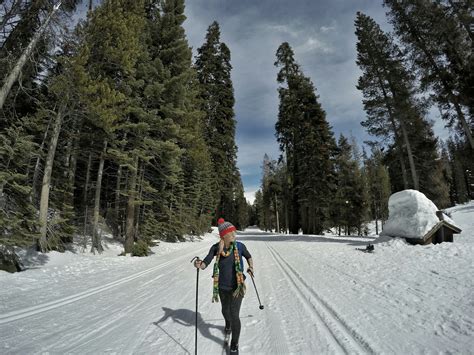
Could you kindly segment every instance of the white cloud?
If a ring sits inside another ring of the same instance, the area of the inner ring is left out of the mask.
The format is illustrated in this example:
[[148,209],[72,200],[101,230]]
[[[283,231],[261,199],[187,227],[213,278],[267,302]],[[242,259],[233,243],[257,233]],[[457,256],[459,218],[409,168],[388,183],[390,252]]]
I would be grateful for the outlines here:
[[313,36],[313,37],[306,38],[308,39],[304,43],[295,47],[295,52],[301,54],[307,53],[310,52],[314,52],[314,51],[326,54],[334,53],[334,49],[316,37]]
[[291,25],[283,25],[263,24],[262,27],[264,31],[269,32],[284,34],[287,34],[295,38],[299,36],[300,35],[300,31],[295,29],[293,29]]
[[321,32],[326,33],[332,31],[333,31],[337,28],[334,26],[321,26],[320,29]]
[[238,157],[237,162],[242,175],[255,175],[257,167],[259,168],[263,161],[264,153],[268,154],[272,159],[277,159],[279,155],[279,148],[275,138],[272,137],[267,139],[263,139],[259,141],[244,140],[240,139],[237,141],[238,149]]
[[253,204],[255,200],[255,194],[258,190],[258,188],[254,189],[248,190],[245,191],[244,195],[247,201],[251,204]]

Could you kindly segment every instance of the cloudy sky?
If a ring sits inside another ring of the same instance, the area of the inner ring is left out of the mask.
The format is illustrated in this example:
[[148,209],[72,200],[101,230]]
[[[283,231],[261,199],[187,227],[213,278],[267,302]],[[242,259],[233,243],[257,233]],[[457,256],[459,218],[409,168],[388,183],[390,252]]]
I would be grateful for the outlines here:
[[[280,155],[275,136],[275,126],[278,110],[278,99],[276,78],[277,70],[274,66],[276,50],[281,43],[286,41],[292,46],[297,60],[306,75],[310,77],[317,89],[317,94],[337,139],[339,135],[354,136],[362,146],[364,140],[371,139],[360,124],[365,117],[362,105],[362,96],[356,88],[357,80],[361,73],[356,64],[356,40],[354,25],[356,12],[360,11],[374,18],[384,31],[390,31],[391,27],[387,21],[381,0],[186,0],[186,20],[184,25],[189,43],[194,53],[204,42],[207,29],[213,21],[218,21],[221,29],[221,39],[231,50],[233,67],[232,76],[236,98],[235,111],[237,124],[236,139],[238,150],[238,166],[242,176],[246,198],[253,203],[255,193],[260,187],[263,156],[266,152],[272,159],[277,159]],[[435,119],[435,133],[445,139],[448,134],[439,118],[439,114],[432,110],[429,118]]]
[[242,177],[247,199],[252,202],[261,182],[261,166],[265,152],[273,159],[279,158],[279,151],[275,136],[275,126],[278,109],[278,102],[275,61],[275,53],[279,45],[287,40],[295,52],[295,56],[305,74],[312,79],[329,122],[337,138],[341,134],[355,136],[360,143],[369,138],[359,123],[365,116],[362,106],[361,95],[355,86],[360,73],[356,63],[356,37],[354,33],[354,22],[357,10],[370,15],[386,30],[390,29],[380,0],[239,0],[187,0],[186,5],[186,16],[185,29],[194,53],[203,43],[208,26],[215,20],[221,25],[221,39],[231,49],[233,70],[232,75],[236,100],[235,109],[237,125],[236,140],[238,147],[238,164]]

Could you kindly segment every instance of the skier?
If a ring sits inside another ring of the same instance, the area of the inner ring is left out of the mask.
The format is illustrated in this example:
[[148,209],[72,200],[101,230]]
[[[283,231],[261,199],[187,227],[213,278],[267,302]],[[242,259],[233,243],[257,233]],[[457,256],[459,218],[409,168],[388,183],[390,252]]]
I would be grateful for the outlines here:
[[254,276],[252,257],[244,244],[235,240],[236,236],[236,227],[222,218],[218,219],[218,227],[221,240],[210,248],[208,255],[202,260],[196,260],[194,264],[196,268],[205,269],[210,263],[215,256],[217,261],[214,263],[213,278],[213,295],[212,302],[219,302],[220,297],[222,307],[222,311],[225,321],[225,331],[226,337],[232,334],[230,349],[231,354],[238,354],[238,346],[241,327],[240,316],[239,316],[241,304],[245,293],[245,277],[243,274],[243,263],[242,256],[245,257],[249,266],[247,272],[252,276]]

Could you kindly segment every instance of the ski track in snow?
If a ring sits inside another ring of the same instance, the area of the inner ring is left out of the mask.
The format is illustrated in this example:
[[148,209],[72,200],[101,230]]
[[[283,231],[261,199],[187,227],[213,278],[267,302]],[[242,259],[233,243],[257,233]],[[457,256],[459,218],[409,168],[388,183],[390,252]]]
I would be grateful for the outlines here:
[[[474,354],[474,302],[472,298],[474,267],[472,260],[474,227],[471,210],[460,206],[457,212],[464,220],[466,232],[456,243],[445,243],[436,246],[412,247],[403,245],[377,246],[374,254],[365,254],[353,249],[373,239],[347,237],[280,235],[251,230],[239,233],[239,239],[246,244],[254,259],[257,274],[255,280],[264,310],[260,310],[252,280],[247,278],[247,293],[242,304],[240,354],[449,354]],[[195,254],[204,257],[212,244],[218,240],[217,233],[206,237],[200,243],[164,244],[150,258],[92,258],[85,255],[54,255],[44,267],[12,275],[0,274],[0,354],[194,354],[196,271],[189,261]],[[198,354],[225,355],[223,330],[224,322],[219,304],[212,303],[212,265],[199,273]]]
[[299,297],[303,304],[308,310],[310,315],[315,318],[326,339],[332,339],[331,345],[334,347],[332,352],[342,353],[359,353],[363,354],[370,353],[374,353],[374,351],[370,346],[355,330],[350,328],[338,314],[318,295],[314,289],[305,282],[303,277],[272,247],[267,242],[265,244],[282,272],[286,277],[289,283],[293,285],[292,289]]
[[[168,261],[156,266],[109,283],[105,285],[100,286],[69,296],[41,304],[0,315],[0,324],[8,323],[17,320],[33,316],[40,313],[55,309],[62,306],[70,304],[91,296],[105,291],[136,279],[171,265],[175,263],[182,262],[181,258],[187,258],[195,255],[196,251],[183,255],[178,261],[174,260]],[[159,275],[159,276],[141,285],[142,287],[149,283],[153,282],[164,275]]]

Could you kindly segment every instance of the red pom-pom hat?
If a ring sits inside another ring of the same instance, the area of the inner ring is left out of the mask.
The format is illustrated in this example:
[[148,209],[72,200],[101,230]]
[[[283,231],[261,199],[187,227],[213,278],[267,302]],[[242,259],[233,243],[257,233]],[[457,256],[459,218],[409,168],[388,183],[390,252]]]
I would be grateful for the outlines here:
[[219,234],[222,239],[226,234],[227,234],[231,232],[236,231],[236,227],[229,222],[226,222],[223,218],[219,218],[218,222],[217,220],[218,226]]

